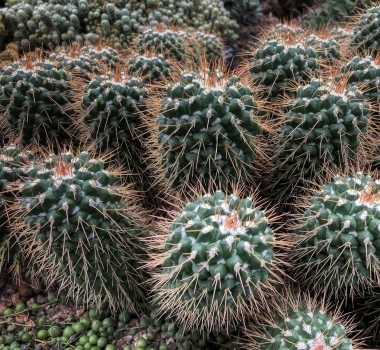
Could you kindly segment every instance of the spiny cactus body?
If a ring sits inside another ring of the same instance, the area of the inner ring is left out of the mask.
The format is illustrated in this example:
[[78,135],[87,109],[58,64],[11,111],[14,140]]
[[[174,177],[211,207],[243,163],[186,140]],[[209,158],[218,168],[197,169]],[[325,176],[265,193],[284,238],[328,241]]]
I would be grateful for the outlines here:
[[264,299],[266,294],[275,292],[274,286],[281,281],[280,273],[276,266],[280,259],[274,249],[281,241],[276,241],[269,214],[257,207],[255,199],[240,197],[234,194],[228,195],[221,191],[204,195],[185,205],[179,214],[165,229],[166,235],[152,240],[152,249],[159,247],[162,251],[153,256],[152,264],[158,263],[161,271],[155,274],[152,284],[155,292],[155,299],[161,313],[168,313],[186,329],[211,330],[219,331],[236,325],[244,319],[244,314],[252,307],[260,308],[267,303]]
[[297,246],[292,255],[297,273],[298,278],[314,285],[334,291],[347,298],[354,293],[361,293],[380,281],[378,245],[380,241],[380,217],[379,213],[380,203],[380,181],[368,175],[359,172],[353,176],[337,176],[317,190],[311,198],[305,204],[305,209],[296,219],[294,240]]
[[260,139],[260,134],[262,127],[263,106],[255,97],[250,88],[236,76],[226,77],[218,70],[212,71],[184,73],[177,80],[173,80],[168,86],[163,96],[159,90],[152,99],[152,109],[158,117],[150,122],[148,129],[152,131],[152,136],[147,148],[150,152],[150,158],[154,164],[154,169],[161,182],[166,182],[172,189],[182,192],[190,185],[208,187],[241,179],[252,180],[255,164],[260,165],[256,160],[261,148]]
[[140,240],[145,226],[134,193],[125,185],[118,185],[116,175],[110,170],[105,170],[105,164],[101,159],[91,158],[88,153],[82,152],[76,155],[69,152],[55,156],[51,156],[38,165],[39,169],[35,175],[29,178],[19,186],[20,192],[19,200],[12,208],[16,227],[11,234],[18,241],[27,257],[38,263],[39,269],[38,273],[48,286],[55,283],[75,298],[82,297],[85,302],[99,305],[103,300],[107,300],[113,309],[136,308],[138,299],[142,294],[142,272],[138,270],[143,252]]

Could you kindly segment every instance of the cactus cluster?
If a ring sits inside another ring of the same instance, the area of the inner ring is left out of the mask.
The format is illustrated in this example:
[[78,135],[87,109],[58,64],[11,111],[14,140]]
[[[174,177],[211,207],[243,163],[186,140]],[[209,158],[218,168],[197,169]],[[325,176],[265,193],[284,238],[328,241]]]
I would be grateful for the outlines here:
[[6,29],[6,34],[3,36],[10,41],[18,42],[22,51],[29,51],[36,48],[53,48],[63,43],[70,44],[77,42],[79,43],[83,42],[83,38],[80,34],[81,30],[81,22],[88,15],[89,7],[87,0],[56,2],[51,0],[47,2],[38,2],[34,0],[24,0],[8,8],[0,9],[0,14],[1,20]]

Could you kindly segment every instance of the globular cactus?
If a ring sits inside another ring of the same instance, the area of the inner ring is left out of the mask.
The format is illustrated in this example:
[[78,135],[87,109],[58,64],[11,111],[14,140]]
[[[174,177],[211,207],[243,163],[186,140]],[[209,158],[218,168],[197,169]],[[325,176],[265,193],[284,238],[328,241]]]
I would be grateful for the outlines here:
[[241,68],[245,74],[249,74],[253,84],[262,90],[265,95],[275,100],[281,95],[289,92],[294,84],[294,81],[307,80],[310,74],[319,70],[323,58],[318,58],[318,49],[312,45],[306,40],[306,36],[293,31],[288,33],[281,30],[276,31],[273,27],[271,36],[274,38],[265,39],[245,53],[249,56]]
[[364,98],[361,90],[354,86],[346,86],[346,80],[331,79],[312,79],[309,84],[299,86],[296,92],[296,98],[290,100],[289,110],[283,117],[281,129],[273,159],[275,167],[274,176],[274,181],[278,190],[288,194],[309,186],[318,177],[333,169],[339,168],[346,169],[350,161],[358,158],[364,151],[363,143],[373,144],[373,136],[371,132],[370,105]]
[[85,55],[91,61],[92,65],[97,66],[105,66],[109,69],[114,69],[122,65],[126,64],[125,57],[118,51],[110,46],[106,46],[101,44],[94,45],[86,44],[81,47],[80,51],[79,51],[81,55]]
[[292,350],[323,350],[327,349],[346,350],[358,350],[363,349],[363,343],[354,332],[355,325],[351,321],[344,318],[339,308],[332,309],[332,303],[328,303],[323,295],[318,301],[316,298],[301,294],[293,295],[288,291],[285,296],[285,299],[273,301],[271,311],[260,315],[261,320],[252,322],[244,332],[248,340],[246,341],[245,348],[255,350],[277,350],[281,349]]
[[368,99],[374,101],[378,101],[379,97],[380,89],[380,65],[379,67],[380,59],[379,55],[378,57],[369,56],[363,57],[355,56],[348,62],[341,66],[340,71],[342,77],[347,79],[347,83],[357,86],[361,86],[363,92],[363,96]]
[[142,244],[140,240],[146,229],[146,224],[140,211],[135,193],[127,186],[123,185],[117,177],[117,169],[105,169],[105,162],[99,158],[92,158],[86,151],[75,154],[71,151],[56,155],[52,155],[37,164],[38,170],[34,177],[30,176],[18,187],[20,194],[17,202],[11,209],[14,220],[11,235],[17,240],[26,256],[33,261],[38,262],[39,269],[37,273],[48,286],[57,282],[60,290],[65,289],[74,299],[83,298],[84,302],[99,306],[103,300],[107,300],[111,309],[137,308],[139,299],[143,293],[142,287],[143,275],[139,268],[143,253]]
[[186,34],[187,45],[187,50],[191,58],[196,62],[201,63],[203,58],[207,60],[211,65],[223,60],[223,56],[224,46],[221,40],[218,36],[211,34],[204,33],[204,32],[197,31],[195,32],[190,32]]
[[186,46],[184,37],[186,36],[186,33],[176,28],[157,27],[155,28],[149,28],[145,30],[137,36],[135,40],[136,50],[141,54],[147,51],[152,51],[163,55],[167,58],[171,58],[179,62],[185,62],[187,58],[186,55]]
[[161,81],[163,78],[167,78],[170,72],[171,64],[163,55],[148,51],[141,55],[137,54],[133,55],[129,60],[127,70],[130,75],[136,75],[142,78],[144,83],[152,83]]
[[33,60],[25,56],[4,68],[0,76],[0,114],[2,127],[6,133],[18,138],[23,146],[33,141],[49,147],[59,140],[60,143],[80,143],[70,134],[71,120],[69,107],[73,94],[70,85],[68,72],[56,68],[54,63],[47,60]]
[[306,38],[306,42],[310,45],[316,48],[317,54],[317,58],[321,58],[325,60],[329,64],[338,63],[336,62],[341,62],[342,58],[345,54],[344,45],[341,45],[339,41],[333,37],[331,31],[327,30],[322,30],[317,32],[308,34]]
[[99,75],[94,75],[89,83],[83,86],[81,79],[75,83],[79,102],[73,107],[82,118],[78,124],[82,129],[87,130],[87,139],[96,142],[95,148],[100,152],[113,153],[119,161],[125,162],[129,170],[141,173],[142,169],[142,160],[141,155],[142,151],[141,138],[144,133],[141,113],[145,110],[145,105],[148,94],[148,90],[144,85],[141,78],[125,75],[121,66],[115,71],[105,70]]
[[353,29],[353,35],[351,38],[350,45],[355,49],[367,51],[372,51],[373,53],[377,53],[379,49],[380,41],[380,26],[379,22],[380,10],[380,6],[374,6],[368,8],[362,13],[358,16],[354,24]]
[[49,54],[49,60],[54,63],[58,69],[62,69],[67,71],[71,74],[79,77],[88,81],[91,80],[91,75],[95,74],[99,74],[101,71],[100,66],[101,68],[104,64],[103,62],[99,62],[91,58],[91,55],[84,53],[79,52],[79,46],[71,46],[64,48],[65,47],[58,48],[54,51]]
[[356,293],[362,293],[366,290],[370,290],[372,286],[380,282],[380,275],[378,245],[380,241],[380,181],[375,177],[361,173],[357,173],[352,176],[346,175],[338,175],[313,192],[312,196],[306,199],[294,223],[294,234],[292,241],[297,244],[297,248],[292,251],[291,258],[294,263],[297,278],[311,286],[318,286],[346,298]]
[[273,30],[269,30],[266,34],[266,38],[267,40],[276,39],[280,36],[289,35],[303,36],[306,35],[306,31],[300,26],[296,23],[288,22],[290,23],[280,23],[274,26]]
[[268,128],[263,119],[264,113],[264,105],[255,96],[245,81],[236,76],[227,77],[222,71],[216,68],[210,71],[204,70],[182,73],[178,77],[171,80],[164,94],[159,90],[152,92],[149,107],[157,118],[148,118],[149,124],[147,128],[152,132],[147,148],[154,172],[166,191],[169,187],[184,194],[188,186],[201,186],[207,188],[235,181],[239,179],[251,181],[264,161],[256,161],[261,155],[261,131]]
[[229,329],[244,321],[245,314],[252,308],[259,309],[266,306],[266,297],[271,294],[276,294],[275,286],[283,280],[278,265],[281,261],[281,256],[274,248],[282,246],[282,241],[274,232],[272,224],[273,217],[271,211],[260,209],[255,198],[249,197],[239,197],[238,191],[230,195],[221,191],[216,192],[200,196],[184,205],[173,216],[174,220],[163,221],[161,230],[164,234],[153,238],[150,243],[154,253],[148,266],[157,266],[158,271],[154,273],[151,284],[154,294],[154,299],[160,313],[167,314],[186,330],[190,329],[208,331],[219,331]]

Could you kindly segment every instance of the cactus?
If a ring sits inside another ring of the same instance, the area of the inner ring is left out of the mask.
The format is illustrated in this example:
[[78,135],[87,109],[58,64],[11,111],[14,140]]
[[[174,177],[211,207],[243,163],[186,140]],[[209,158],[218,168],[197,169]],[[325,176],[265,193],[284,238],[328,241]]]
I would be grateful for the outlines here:
[[353,28],[353,35],[350,42],[351,46],[355,49],[367,51],[371,51],[375,54],[379,51],[380,37],[380,28],[379,24],[380,6],[374,6],[368,8],[361,14],[358,17]]
[[80,103],[75,108],[78,114],[84,116],[79,125],[84,124],[83,129],[87,129],[89,134],[88,139],[96,142],[97,152],[117,153],[117,158],[122,162],[126,162],[130,170],[141,172],[142,162],[141,154],[142,150],[140,139],[144,133],[140,113],[145,110],[145,106],[148,90],[144,86],[142,80],[136,77],[130,77],[123,73],[121,66],[115,72],[107,70],[102,72],[102,75],[95,75],[89,83],[82,88],[81,79],[76,84],[79,90],[78,94]]
[[161,81],[163,78],[168,77],[170,71],[171,65],[169,61],[161,54],[156,54],[153,52],[146,52],[145,54],[141,55],[136,54],[131,57],[128,63],[128,67],[127,68],[128,74],[140,76],[143,80],[144,83],[152,83]]
[[186,60],[185,47],[185,43],[184,38],[186,35],[186,33],[174,28],[168,29],[164,27],[156,27],[147,29],[138,35],[135,40],[136,50],[141,54],[147,51],[152,51],[163,55],[167,58],[171,58],[179,62],[183,62]]
[[276,350],[281,349],[294,350],[307,349],[320,350],[329,349],[344,350],[353,349],[358,350],[362,349],[363,342],[357,339],[357,335],[352,332],[355,326],[350,320],[346,320],[339,309],[331,310],[332,303],[326,302],[324,295],[320,301],[307,295],[303,294],[292,295],[291,292],[287,292],[283,300],[272,301],[272,310],[262,315],[259,323],[252,323],[244,332],[248,338],[245,348],[259,350]]
[[362,173],[357,173],[352,176],[344,175],[337,175],[332,179],[316,190],[311,198],[305,201],[304,210],[298,215],[294,225],[295,233],[293,240],[298,246],[292,253],[291,258],[294,262],[295,270],[298,278],[310,285],[317,285],[342,296],[346,298],[355,293],[362,293],[380,280],[378,245],[380,233],[380,218],[378,208],[380,208],[380,181],[373,177]]
[[155,303],[159,308],[159,313],[166,313],[185,329],[212,331],[219,331],[235,326],[244,320],[245,312],[254,307],[260,309],[265,303],[265,295],[275,293],[274,286],[282,281],[280,271],[277,266],[280,260],[274,248],[281,245],[281,240],[276,239],[272,226],[272,212],[261,210],[254,197],[240,198],[237,191],[230,195],[218,190],[213,194],[206,194],[184,205],[173,221],[163,222],[164,236],[158,236],[151,240],[152,251],[161,248],[161,251],[152,255],[151,261],[147,265],[159,265],[159,270],[154,275],[152,282]]
[[95,74],[99,74],[101,70],[100,70],[99,66],[103,66],[105,64],[102,62],[98,62],[93,60],[90,55],[78,52],[78,46],[71,46],[67,48],[59,48],[54,52],[50,52],[48,59],[55,64],[58,69],[63,69],[69,72],[73,75],[77,75],[83,79],[87,80],[87,81],[91,80],[91,75]]
[[346,81],[332,78],[326,81],[314,79],[307,85],[300,85],[297,90],[295,99],[291,100],[290,109],[284,117],[281,134],[277,142],[277,150],[273,158],[276,169],[274,173],[275,183],[280,185],[283,194],[299,190],[305,187],[330,170],[338,168],[346,168],[350,161],[358,157],[364,149],[363,143],[373,144],[370,129],[370,104],[365,101],[361,91],[354,87],[346,86]]
[[318,71],[322,59],[318,59],[318,50],[307,42],[306,38],[295,31],[287,33],[279,29],[276,32],[274,28],[272,32],[275,38],[259,42],[256,47],[252,48],[247,54],[251,56],[245,63],[243,67],[243,71],[249,74],[252,81],[255,86],[264,91],[267,96],[274,99],[285,92],[289,92],[294,84],[293,81],[300,81],[301,78],[308,80],[310,73]]
[[98,158],[91,158],[87,152],[81,152],[76,155],[70,151],[56,156],[52,155],[37,164],[38,172],[16,188],[20,190],[19,201],[11,208],[14,222],[11,235],[17,239],[25,255],[32,260],[38,262],[39,268],[38,273],[48,286],[58,282],[59,290],[66,289],[75,300],[80,297],[86,302],[98,306],[106,299],[113,310],[139,307],[137,303],[143,292],[141,285],[143,277],[139,267],[143,252],[140,240],[146,225],[137,203],[135,193],[127,186],[117,183],[117,170],[105,169],[104,161]]
[[236,76],[228,77],[223,74],[221,70],[216,69],[211,71],[183,73],[169,84],[164,95],[158,90],[152,93],[150,109],[159,117],[155,120],[149,119],[147,128],[152,133],[147,148],[154,172],[166,191],[169,187],[184,194],[188,186],[219,186],[239,179],[251,181],[255,172],[262,163],[256,159],[260,156],[261,142],[260,131],[267,127],[262,121],[264,113],[263,104],[257,100],[248,86]]
[[231,0],[223,0],[224,6],[230,13],[232,18],[239,23],[246,24],[252,23],[256,20],[262,16],[262,6],[259,0],[239,0],[235,1]]
[[34,155],[32,151],[22,150],[13,144],[9,144],[1,148],[0,155],[0,205],[2,213],[0,220],[0,272],[8,264],[14,264],[13,269],[17,276],[20,267],[16,268],[20,251],[14,239],[10,239],[8,225],[10,222],[10,216],[9,209],[14,202],[17,194],[12,190],[14,187],[14,183],[20,183],[26,179],[31,172],[36,172],[31,166],[34,159]]
[[26,145],[33,141],[49,147],[55,146],[54,142],[71,143],[76,141],[70,134],[71,119],[70,115],[71,111],[67,109],[72,99],[72,93],[68,74],[63,70],[56,69],[54,63],[47,61],[36,61],[25,56],[23,58],[4,68],[0,77],[0,114],[2,121],[2,127],[15,138],[19,138],[22,145]]
[[224,48],[220,38],[218,36],[211,34],[207,34],[199,31],[187,33],[186,37],[190,47],[186,48],[192,53],[190,55],[199,65],[204,57],[211,65],[223,59],[223,52]]
[[316,48],[317,52],[317,57],[319,58],[326,59],[324,60],[331,64],[338,62],[340,63],[343,56],[344,56],[344,51],[342,54],[342,46],[339,41],[333,37],[331,31],[327,30],[322,30],[308,35],[306,39],[309,45]]
[[81,34],[81,22],[88,14],[88,5],[87,0],[56,2],[51,0],[46,2],[37,3],[33,1],[24,0],[8,8],[0,9],[0,15],[5,26],[6,30],[6,39],[9,41],[15,41],[19,43],[21,51],[25,52],[42,47],[51,49],[64,43],[79,43],[83,42],[83,38]]
[[364,97],[375,102],[379,101],[380,83],[380,56],[375,57],[369,56],[363,57],[355,56],[348,62],[341,67],[340,71],[343,77],[347,76],[348,84],[357,85],[362,87]]

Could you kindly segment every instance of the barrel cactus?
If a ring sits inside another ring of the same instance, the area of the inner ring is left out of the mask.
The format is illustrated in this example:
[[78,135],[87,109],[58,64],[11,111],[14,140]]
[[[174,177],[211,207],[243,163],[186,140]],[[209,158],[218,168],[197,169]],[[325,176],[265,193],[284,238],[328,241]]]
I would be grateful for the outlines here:
[[163,78],[168,77],[170,72],[171,64],[163,55],[148,51],[142,55],[136,54],[131,57],[128,63],[127,71],[131,75],[136,75],[142,78],[144,83],[152,83],[161,81]]
[[380,259],[377,246],[380,240],[380,217],[379,213],[380,203],[380,181],[372,176],[361,173],[357,173],[352,176],[344,175],[338,175],[315,191],[312,197],[305,202],[305,210],[299,213],[295,225],[293,241],[297,244],[297,248],[293,251],[291,255],[298,278],[313,285],[318,285],[345,297],[370,289],[373,284],[378,284],[380,280]]
[[19,186],[20,194],[17,202],[13,207],[14,226],[18,228],[11,233],[18,241],[27,257],[39,263],[38,273],[48,286],[58,282],[61,289],[65,289],[76,301],[80,296],[86,302],[99,306],[102,301],[107,300],[111,309],[135,308],[143,292],[141,285],[143,276],[139,267],[143,252],[140,239],[144,232],[146,225],[137,203],[135,193],[127,186],[117,182],[117,172],[111,169],[105,170],[105,162],[99,158],[93,158],[86,152],[75,153],[67,152],[59,155],[53,155],[37,164],[38,171]]
[[263,104],[255,97],[250,88],[245,82],[236,76],[229,77],[224,75],[221,70],[216,69],[212,71],[182,73],[178,79],[173,79],[163,95],[160,89],[153,93],[151,110],[156,111],[157,119],[149,119],[148,128],[152,134],[147,148],[150,153],[153,168],[160,182],[165,185],[165,190],[169,187],[182,193],[186,191],[187,186],[216,186],[238,180],[252,180],[254,175],[263,163],[256,160],[260,156],[261,142],[260,132],[265,126],[263,120]]
[[365,348],[359,347],[363,344],[352,331],[355,325],[350,321],[345,319],[339,309],[332,310],[331,305],[325,301],[323,296],[318,300],[307,295],[291,295],[289,291],[283,300],[273,302],[271,311],[261,315],[261,321],[253,323],[244,331],[248,340],[245,348],[259,350],[277,350],[281,349],[294,350],[306,349],[315,350],[335,349],[338,350],[359,350]]
[[224,48],[221,40],[218,36],[211,34],[204,33],[204,32],[197,31],[187,33],[186,37],[189,44],[188,50],[193,58],[196,62],[200,62],[200,58],[204,58],[211,64],[223,60],[223,52]]
[[171,58],[179,62],[184,62],[186,58],[184,37],[186,33],[175,28],[156,27],[147,29],[138,35],[135,40],[136,50],[141,54],[147,51],[153,51],[158,54],[162,54],[167,58]]
[[290,109],[283,118],[282,132],[277,141],[277,149],[273,158],[276,169],[274,175],[276,184],[283,184],[277,188],[286,193],[297,191],[315,181],[316,177],[336,168],[345,169],[351,160],[356,159],[363,149],[363,143],[371,143],[372,137],[369,131],[370,124],[370,104],[365,101],[361,91],[355,87],[347,86],[344,80],[335,81],[334,79],[324,80],[312,79],[309,85],[300,85],[297,90],[295,99],[291,100]]
[[378,52],[379,48],[380,40],[380,27],[379,22],[380,10],[380,6],[374,6],[367,9],[358,17],[353,28],[353,35],[350,43],[353,48],[367,51]]
[[339,41],[333,37],[331,31],[327,30],[322,30],[315,33],[309,34],[306,38],[307,43],[312,46],[316,48],[317,52],[317,57],[325,60],[330,63],[340,63],[342,58],[344,54],[342,47]]
[[267,96],[273,99],[284,93],[289,92],[294,84],[294,81],[298,81],[302,78],[308,80],[310,73],[317,71],[323,58],[318,58],[318,49],[309,43],[304,36],[296,34],[296,32],[283,33],[280,31],[273,31],[274,38],[260,42],[253,48],[248,53],[250,57],[245,62],[243,69],[247,74],[249,74],[253,84],[264,90]]
[[49,147],[54,146],[56,141],[71,143],[75,141],[69,131],[71,124],[70,111],[69,107],[72,100],[73,92],[70,87],[69,77],[66,71],[55,68],[55,64],[48,61],[32,61],[26,57],[5,67],[0,75],[0,117],[7,133],[15,138],[19,136],[21,145],[27,145],[34,140],[41,144]]
[[[72,46],[58,49],[54,52],[51,52],[49,56],[49,60],[55,63],[58,69],[64,69],[68,71],[74,75],[77,75],[82,78],[86,80],[90,80],[90,76],[96,73],[100,74],[99,64],[91,59],[89,55],[78,52],[78,46]],[[101,67],[104,64],[100,64]]]
[[89,139],[96,141],[96,147],[99,152],[117,153],[117,158],[121,161],[125,161],[130,170],[135,170],[140,169],[142,165],[141,154],[141,143],[139,139],[143,133],[140,113],[144,110],[148,91],[144,86],[142,80],[137,77],[130,77],[122,71],[122,67],[118,67],[117,71],[103,71],[103,74],[94,76],[90,82],[82,87],[80,94],[80,106],[76,105],[78,114],[83,115],[83,128],[88,130]]
[[265,296],[275,292],[274,286],[281,281],[281,273],[278,268],[279,257],[273,249],[281,244],[281,240],[277,240],[273,231],[271,213],[260,209],[255,198],[241,198],[236,194],[228,194],[221,191],[217,191],[212,194],[206,194],[184,205],[173,221],[163,223],[164,235],[153,239],[151,243],[153,250],[160,248],[159,252],[153,255],[149,265],[157,264],[160,268],[154,275],[152,283],[155,301],[161,313],[168,313],[185,329],[192,329],[208,331],[218,331],[232,327],[243,321],[246,312],[251,308],[262,308]]

